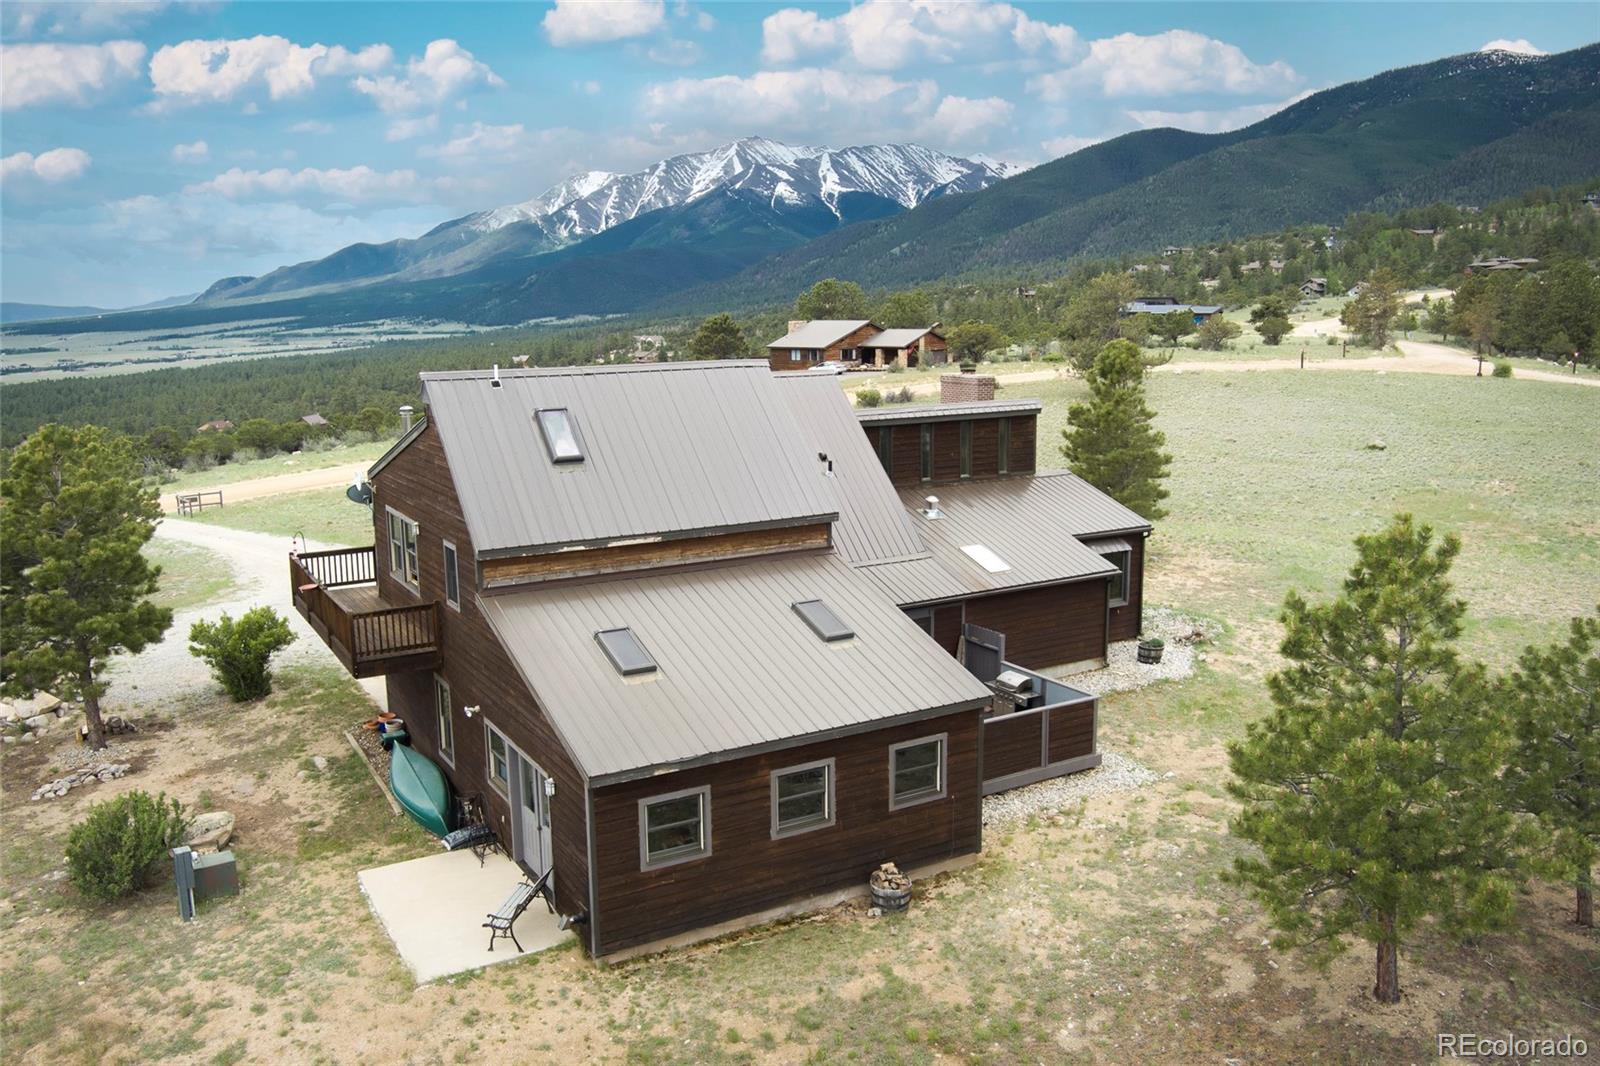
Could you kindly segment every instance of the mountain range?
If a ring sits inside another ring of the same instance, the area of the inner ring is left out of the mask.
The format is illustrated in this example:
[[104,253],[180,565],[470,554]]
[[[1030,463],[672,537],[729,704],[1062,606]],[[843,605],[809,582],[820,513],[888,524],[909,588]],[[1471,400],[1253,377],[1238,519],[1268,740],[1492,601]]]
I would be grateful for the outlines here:
[[1559,185],[1600,175],[1600,44],[1544,57],[1489,51],[1452,57],[1325,89],[1245,128],[1213,135],[1161,128],[1132,132],[1021,172],[985,159],[961,159],[909,145],[832,150],[787,146],[760,137],[666,160],[631,175],[588,172],[531,200],[458,218],[413,239],[345,248],[331,256],[250,278],[224,278],[189,306],[85,320],[85,329],[132,329],[287,316],[311,325],[409,316],[489,324],[656,309],[677,314],[786,301],[820,277],[839,276],[873,287],[907,286],[975,270],[1012,270],[1235,237],[1308,222],[1338,223],[1353,211],[1411,206],[1440,200],[1479,205],[1541,185]]

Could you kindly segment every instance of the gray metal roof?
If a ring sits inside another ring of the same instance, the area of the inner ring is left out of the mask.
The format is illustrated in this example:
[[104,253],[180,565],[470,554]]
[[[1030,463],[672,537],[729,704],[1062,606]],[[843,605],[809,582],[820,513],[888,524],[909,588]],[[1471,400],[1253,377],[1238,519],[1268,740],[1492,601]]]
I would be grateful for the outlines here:
[[[644,776],[653,770],[725,759],[755,750],[791,746],[824,735],[878,727],[885,721],[926,712],[975,705],[988,697],[988,690],[837,554],[806,554],[479,597],[490,624],[586,775],[594,781]],[[593,636],[599,630],[628,626],[657,665],[655,672],[629,677],[618,674]],[[828,642],[816,635],[792,604],[821,599],[855,632],[852,638]]]
[[840,515],[834,527],[834,544],[852,563],[924,555],[926,550],[916,535],[914,526],[840,387],[837,376],[801,372],[773,375],[783,398],[788,402],[807,447],[813,453],[826,453],[834,464],[832,481],[839,504]]
[[859,409],[854,413],[861,424],[877,424],[965,419],[1039,413],[1042,409],[1042,402],[1035,399],[1017,399],[1013,400],[973,401],[953,403],[911,404]]
[[826,348],[858,329],[871,324],[869,320],[811,320],[782,337],[768,343],[768,348]]
[[915,344],[924,336],[934,332],[931,326],[922,328],[907,328],[887,329],[861,342],[861,347],[890,348],[906,348]]
[[[723,529],[754,528],[833,519],[839,510],[833,488],[814,453],[796,446],[800,431],[765,361],[751,360],[501,371],[499,389],[484,371],[422,374],[424,397],[441,436],[473,544],[480,554],[655,535],[674,536]],[[585,449],[582,462],[552,463],[535,420],[536,410],[566,407]]]
[[1142,301],[1133,301],[1123,309],[1130,314],[1146,313],[1158,315],[1179,312],[1207,314],[1214,314],[1222,310],[1221,305],[1204,305],[1153,303],[1149,303]]

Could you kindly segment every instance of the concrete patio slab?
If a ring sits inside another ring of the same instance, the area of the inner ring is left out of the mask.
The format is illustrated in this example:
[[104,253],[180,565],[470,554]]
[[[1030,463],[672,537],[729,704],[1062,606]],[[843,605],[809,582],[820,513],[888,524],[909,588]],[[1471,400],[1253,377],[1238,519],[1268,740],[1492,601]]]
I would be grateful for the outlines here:
[[[524,876],[520,868],[502,854],[490,854],[482,867],[470,850],[447,852],[358,872],[358,881],[372,909],[418,983],[521,958],[514,943],[502,937],[489,952],[489,931],[481,927],[486,915],[495,911]],[[542,898],[533,901],[514,925],[516,936],[528,955],[564,943],[574,935],[558,928],[558,917],[550,914]]]

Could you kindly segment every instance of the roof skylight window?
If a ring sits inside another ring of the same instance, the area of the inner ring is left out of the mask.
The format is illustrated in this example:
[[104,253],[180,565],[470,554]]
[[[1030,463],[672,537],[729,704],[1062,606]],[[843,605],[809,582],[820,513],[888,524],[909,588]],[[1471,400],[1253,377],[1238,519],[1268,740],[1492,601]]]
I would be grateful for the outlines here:
[[619,674],[628,677],[656,672],[657,664],[630,628],[622,627],[598,631],[594,636]]
[[536,414],[536,420],[551,458],[554,463],[583,462],[584,454],[575,422],[566,408],[540,409]]
[[830,643],[849,639],[855,636],[855,631],[821,600],[798,601],[792,605],[793,609],[823,641]]
[[983,544],[966,545],[961,548],[962,552],[990,573],[1002,573],[1010,570],[1011,566],[989,548]]

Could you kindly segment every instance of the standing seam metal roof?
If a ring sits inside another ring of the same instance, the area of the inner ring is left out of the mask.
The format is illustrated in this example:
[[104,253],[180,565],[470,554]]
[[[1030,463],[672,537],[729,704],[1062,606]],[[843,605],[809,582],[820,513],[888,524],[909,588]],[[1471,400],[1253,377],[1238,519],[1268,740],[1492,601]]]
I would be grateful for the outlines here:
[[890,348],[905,348],[917,343],[924,336],[935,333],[932,327],[908,328],[886,329],[861,342],[861,347]]
[[[977,705],[989,691],[839,555],[806,554],[479,597],[485,616],[585,773],[592,779],[623,779],[682,765],[736,757],[755,748],[790,746],[821,734],[875,727],[878,722],[923,712]],[[596,630],[628,626],[658,665],[655,672],[631,679],[619,675],[592,636]],[[816,636],[791,604],[821,599],[856,633],[852,639],[827,642]]]
[[[596,368],[500,371],[501,387],[493,388],[489,372],[423,374],[424,397],[441,436],[474,548],[486,554],[559,545],[830,520],[838,514],[837,498],[815,455],[794,447],[801,434],[764,361],[753,360]],[[583,462],[554,464],[549,457],[533,416],[541,408],[566,408],[576,425],[585,451]]]
[[975,401],[891,406],[858,410],[855,415],[861,424],[876,424],[977,418],[1039,413],[1042,409],[1041,401],[1029,399],[1011,400]]

